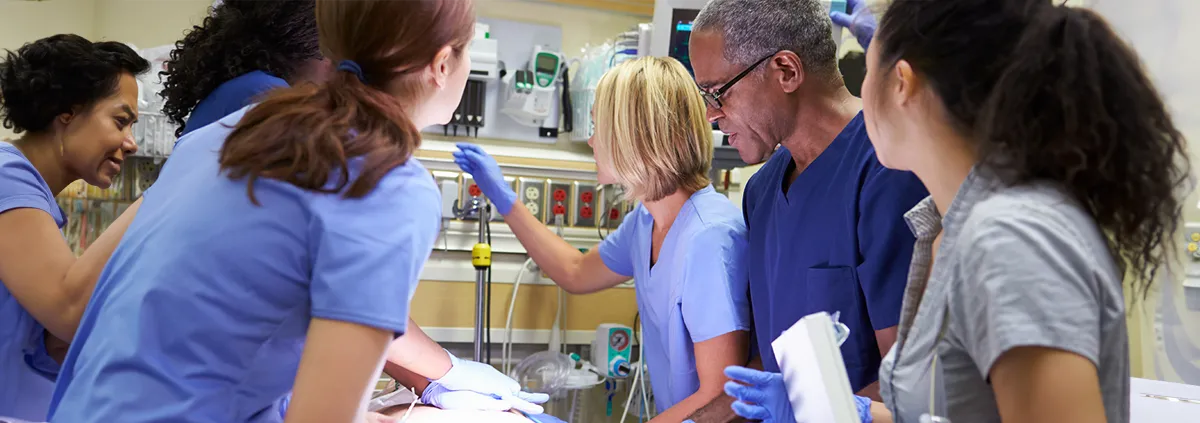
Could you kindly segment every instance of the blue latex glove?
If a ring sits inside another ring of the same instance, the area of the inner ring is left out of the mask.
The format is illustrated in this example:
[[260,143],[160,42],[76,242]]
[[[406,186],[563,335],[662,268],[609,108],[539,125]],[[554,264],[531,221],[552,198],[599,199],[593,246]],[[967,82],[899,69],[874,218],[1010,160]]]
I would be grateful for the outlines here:
[[517,198],[516,194],[511,185],[506,182],[497,162],[479,146],[467,143],[460,143],[456,146],[460,149],[452,153],[455,163],[465,172],[470,174],[482,192],[492,203],[495,207],[497,212],[502,215],[508,215]]
[[[736,400],[732,406],[733,410],[741,417],[753,420],[761,420],[765,423],[794,422],[794,414],[781,374],[762,371],[736,366],[730,366],[725,369],[726,376],[733,380],[725,383],[725,392]],[[873,418],[870,412],[871,399],[855,395],[855,400],[857,413],[862,423],[873,423]]]
[[855,395],[854,397],[858,414],[862,423],[873,423],[873,417],[870,412],[870,408],[872,400],[868,398]]
[[852,35],[854,35],[861,46],[866,50],[871,41],[878,25],[876,18],[865,3],[865,0],[847,0],[847,11],[850,13],[845,13],[838,11],[831,11],[830,16],[834,24],[849,29]]
[[452,366],[446,375],[436,380],[432,380],[425,392],[429,392],[432,387],[435,393],[440,389],[447,391],[470,391],[507,402],[512,407],[504,408],[505,411],[510,408],[531,414],[539,414],[544,412],[543,408],[537,405],[549,401],[549,396],[545,394],[528,393],[522,392],[519,383],[489,365],[473,361],[461,360],[447,352],[451,360]]
[[732,380],[724,384],[725,393],[735,399],[732,408],[735,413],[744,418],[752,420],[760,420],[764,423],[790,423],[794,422],[793,410],[783,381],[782,374],[756,370],[738,366],[730,366],[725,369],[725,375]]

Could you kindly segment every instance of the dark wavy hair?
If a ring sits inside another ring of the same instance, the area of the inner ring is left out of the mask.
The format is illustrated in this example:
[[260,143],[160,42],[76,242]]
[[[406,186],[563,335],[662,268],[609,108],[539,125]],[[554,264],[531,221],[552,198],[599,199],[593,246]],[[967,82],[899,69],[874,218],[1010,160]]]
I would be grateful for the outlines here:
[[902,58],[927,79],[960,131],[973,135],[982,164],[1013,185],[1041,181],[1057,181],[1092,215],[1106,237],[1107,247],[1123,273],[1132,277],[1133,295],[1144,298],[1161,267],[1171,264],[1174,250],[1171,241],[1182,215],[1182,188],[1187,188],[1190,166],[1187,161],[1186,142],[1136,56],[1101,17],[1087,9],[1053,5],[1049,0],[894,0],[882,18],[874,48],[880,48],[880,61],[886,69]]
[[164,88],[160,95],[166,100],[162,111],[177,127],[176,136],[181,136],[187,117],[200,102],[224,82],[252,71],[262,71],[286,80],[290,78],[304,62],[322,57],[319,47],[313,0],[226,0],[175,44],[162,74]]
[[16,51],[6,51],[4,60],[0,65],[0,116],[4,126],[16,133],[45,131],[60,114],[88,109],[98,101],[117,92],[120,76],[127,74],[135,77],[149,70],[150,64],[129,47],[119,42],[93,42],[75,34],[59,34],[25,44]]

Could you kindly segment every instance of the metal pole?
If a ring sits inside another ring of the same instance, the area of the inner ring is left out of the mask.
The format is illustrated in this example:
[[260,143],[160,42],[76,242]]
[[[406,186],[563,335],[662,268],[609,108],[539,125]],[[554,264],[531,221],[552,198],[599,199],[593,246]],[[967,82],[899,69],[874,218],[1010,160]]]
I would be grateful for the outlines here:
[[[478,362],[483,360],[484,356],[483,352],[485,335],[485,326],[486,279],[487,267],[476,266],[476,299],[474,341],[474,360]],[[486,205],[481,205],[477,208],[479,217],[478,240],[478,244],[486,244],[485,230],[486,220],[489,218]],[[490,250],[488,253],[488,267],[490,267]]]

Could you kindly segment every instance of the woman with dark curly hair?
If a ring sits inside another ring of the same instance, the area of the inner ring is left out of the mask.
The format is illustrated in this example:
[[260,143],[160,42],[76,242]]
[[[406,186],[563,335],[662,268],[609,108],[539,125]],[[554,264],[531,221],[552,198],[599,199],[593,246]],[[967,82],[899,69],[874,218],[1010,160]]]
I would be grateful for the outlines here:
[[165,66],[162,96],[165,100],[163,111],[170,121],[179,126],[175,135],[181,136],[215,121],[252,103],[268,90],[306,81],[323,80],[330,69],[319,48],[313,0],[228,0],[212,8],[212,13],[177,42]]
[[99,274],[137,210],[135,206],[121,216],[77,259],[60,232],[67,219],[54,197],[78,179],[99,187],[108,187],[119,173],[123,161],[138,149],[130,129],[138,117],[138,89],[135,77],[148,70],[149,64],[126,45],[115,42],[93,42],[76,35],[57,35],[26,44],[14,52],[8,51],[0,65],[0,120],[21,137],[11,143],[0,144],[0,244],[0,416],[45,421],[59,365],[47,349],[49,340],[72,340]]
[[[867,128],[882,165],[914,172],[932,195],[905,215],[917,239],[896,343],[881,365],[880,386],[887,411],[876,405],[876,418],[901,422],[931,421],[922,415],[943,416],[955,422],[1128,422],[1130,418],[1130,370],[1124,285],[1132,302],[1144,297],[1162,268],[1173,259],[1172,237],[1181,218],[1182,196],[1190,175],[1185,141],[1135,54],[1098,14],[1087,9],[1055,5],[1047,0],[894,0],[879,23],[879,32],[867,52],[868,73],[862,88]],[[736,368],[748,385],[727,384],[727,391],[741,400],[733,406],[742,416],[793,421],[780,378]]]

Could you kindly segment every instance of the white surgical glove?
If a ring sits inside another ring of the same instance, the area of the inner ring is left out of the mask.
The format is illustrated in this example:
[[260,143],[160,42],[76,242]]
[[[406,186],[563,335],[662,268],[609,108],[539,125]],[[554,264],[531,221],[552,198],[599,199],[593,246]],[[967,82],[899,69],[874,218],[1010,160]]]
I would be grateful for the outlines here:
[[[522,392],[519,383],[489,365],[473,361],[461,360],[448,352],[453,367],[443,377],[432,381],[421,397],[424,403],[426,396],[432,394],[442,396],[451,391],[469,391],[506,402],[511,406],[505,409],[511,408],[531,414],[539,414],[545,411],[538,404],[543,403],[549,400],[549,395]],[[454,398],[461,397],[467,397],[464,395],[455,395]],[[471,403],[482,403],[471,399]]]

